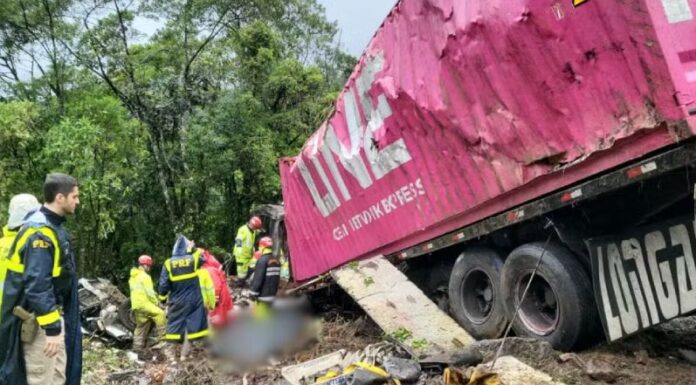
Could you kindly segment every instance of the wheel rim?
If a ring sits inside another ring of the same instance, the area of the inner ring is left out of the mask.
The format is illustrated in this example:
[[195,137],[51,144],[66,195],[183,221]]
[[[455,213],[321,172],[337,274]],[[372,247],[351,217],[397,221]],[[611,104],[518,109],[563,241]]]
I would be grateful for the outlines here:
[[557,327],[560,317],[560,313],[558,305],[558,299],[552,287],[544,278],[537,274],[534,278],[529,288],[524,302],[520,305],[523,293],[533,273],[529,272],[518,280],[516,287],[516,293],[515,302],[519,309],[518,317],[527,329],[538,335],[544,336],[553,332]]
[[482,324],[490,317],[495,299],[495,293],[491,279],[487,273],[480,269],[475,269],[468,272],[462,281],[461,288],[461,297],[463,300],[463,309],[467,318],[476,324]]

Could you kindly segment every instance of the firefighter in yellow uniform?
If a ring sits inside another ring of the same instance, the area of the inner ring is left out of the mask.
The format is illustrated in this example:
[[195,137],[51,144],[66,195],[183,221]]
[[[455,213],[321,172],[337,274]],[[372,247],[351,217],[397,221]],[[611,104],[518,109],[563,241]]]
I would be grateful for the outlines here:
[[157,336],[163,339],[165,330],[166,319],[164,311],[158,305],[158,299],[154,289],[153,283],[149,272],[153,265],[153,259],[147,255],[141,255],[138,260],[139,268],[132,268],[129,283],[131,299],[131,306],[134,313],[136,326],[134,333],[133,348],[136,352],[142,352],[147,346],[147,340],[154,326]]
[[255,264],[254,249],[256,234],[262,227],[262,222],[260,218],[255,216],[250,219],[248,223],[239,228],[235,240],[235,244],[233,250],[233,254],[236,265],[237,277],[242,280],[246,280],[254,269]]

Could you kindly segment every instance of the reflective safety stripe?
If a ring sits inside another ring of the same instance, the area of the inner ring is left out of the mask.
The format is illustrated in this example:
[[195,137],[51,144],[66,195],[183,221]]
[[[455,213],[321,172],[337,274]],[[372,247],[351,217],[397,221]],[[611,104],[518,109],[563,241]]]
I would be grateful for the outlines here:
[[174,276],[174,275],[170,273],[170,280],[173,282],[181,281],[190,279],[195,278],[199,277],[198,276],[197,271],[196,273],[195,271],[191,273]]
[[179,334],[166,334],[164,337],[165,340],[179,340],[181,339],[181,335]]
[[193,340],[201,338],[209,335],[210,333],[211,332],[207,329],[201,331],[196,333],[188,334],[187,337],[189,340]]
[[24,265],[13,259],[9,260],[6,260],[6,266],[9,271],[12,271],[21,274],[24,272]]
[[167,259],[165,262],[165,267],[169,275],[170,281],[175,282],[186,280],[199,277],[197,273],[201,252],[196,251],[192,256],[194,260],[194,271],[190,273],[178,275],[175,276],[172,272],[171,267],[171,259]]
[[[187,339],[189,340],[193,340],[201,338],[209,335],[210,333],[210,329],[206,329],[199,332],[190,334],[187,334]],[[164,337],[165,340],[180,340],[182,339],[182,335],[180,334],[166,334]]]
[[50,239],[54,246],[54,257],[52,273],[52,277],[56,278],[60,276],[62,269],[60,265],[60,244],[53,230],[48,227],[42,227],[40,228],[30,228],[23,232],[17,241],[12,255],[7,262],[8,269],[14,272],[20,273],[24,273],[24,265],[21,260],[20,251],[25,245],[30,236],[36,233],[40,233]]
[[60,320],[60,314],[58,310],[55,310],[51,312],[41,316],[36,317],[37,322],[41,326],[45,326],[51,324]]
[[194,269],[198,270],[199,266],[200,259],[202,255],[202,249],[197,249],[192,255],[194,258]]

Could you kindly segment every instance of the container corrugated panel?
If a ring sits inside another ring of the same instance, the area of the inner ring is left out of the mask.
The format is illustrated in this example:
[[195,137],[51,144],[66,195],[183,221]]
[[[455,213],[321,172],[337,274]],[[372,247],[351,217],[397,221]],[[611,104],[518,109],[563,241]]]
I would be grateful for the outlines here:
[[396,251],[482,219],[668,145],[691,134],[688,113],[696,79],[689,52],[696,49],[696,29],[692,13],[696,0],[588,0],[576,8],[571,0],[400,0],[376,33],[336,103],[335,113],[310,138],[298,156],[281,160],[280,167],[294,277],[300,281],[357,258]]

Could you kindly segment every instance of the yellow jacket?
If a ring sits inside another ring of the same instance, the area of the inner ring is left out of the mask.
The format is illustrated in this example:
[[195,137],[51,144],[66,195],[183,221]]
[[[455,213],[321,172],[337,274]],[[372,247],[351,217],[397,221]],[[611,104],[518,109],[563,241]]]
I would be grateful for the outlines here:
[[15,238],[17,234],[17,231],[10,231],[7,226],[4,225],[2,234],[4,235],[0,239],[0,304],[2,300],[4,284],[6,278],[6,274],[7,270],[6,261],[9,255],[10,249]]
[[235,244],[233,250],[233,254],[235,258],[237,266],[237,273],[241,276],[245,276],[249,268],[254,268],[256,261],[253,256],[254,252],[254,247],[256,235],[255,231],[251,230],[247,224],[245,224],[239,228],[235,239]]
[[239,228],[236,235],[234,248],[233,253],[239,263],[240,260],[247,261],[253,258],[254,246],[256,233],[252,230],[245,224]]
[[216,301],[215,293],[214,282],[210,274],[207,269],[201,269],[198,270],[199,281],[204,305],[207,310],[211,311],[215,309],[217,300]]
[[0,258],[5,259],[8,255],[13,242],[17,234],[17,231],[13,231],[9,230],[7,226],[4,226],[2,230],[3,235],[0,239]]
[[157,314],[163,311],[158,306],[158,300],[154,288],[152,280],[149,274],[141,268],[132,268],[129,283],[131,299],[131,307],[133,311],[138,311],[147,314]]

